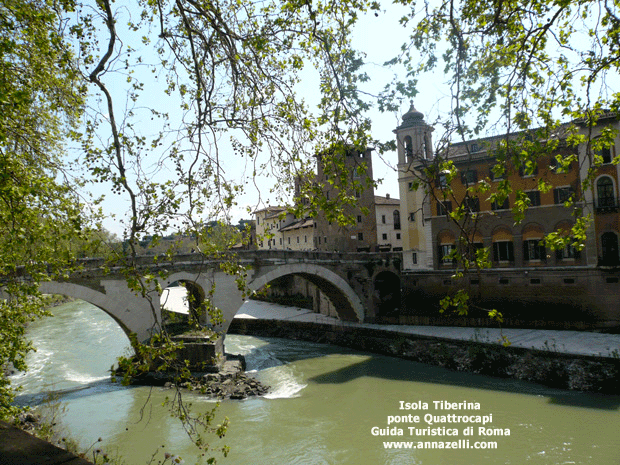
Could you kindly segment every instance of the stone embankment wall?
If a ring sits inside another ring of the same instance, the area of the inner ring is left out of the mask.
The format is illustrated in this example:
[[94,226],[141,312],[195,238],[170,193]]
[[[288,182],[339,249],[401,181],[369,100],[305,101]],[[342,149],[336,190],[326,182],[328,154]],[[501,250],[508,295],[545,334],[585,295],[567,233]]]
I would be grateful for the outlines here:
[[273,337],[279,337],[325,343],[392,356],[455,370],[492,376],[518,379],[538,383],[555,388],[616,394],[620,391],[620,357],[605,358],[568,355],[554,351],[552,347],[544,351],[505,347],[500,344],[483,341],[457,341],[341,325],[331,325],[301,322],[245,319],[234,319],[228,333]]

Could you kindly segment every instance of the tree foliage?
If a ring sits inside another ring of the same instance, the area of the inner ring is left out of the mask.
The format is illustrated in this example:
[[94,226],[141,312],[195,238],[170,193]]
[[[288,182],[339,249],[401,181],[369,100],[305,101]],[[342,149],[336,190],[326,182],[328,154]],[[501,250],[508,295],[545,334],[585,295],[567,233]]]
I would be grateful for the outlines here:
[[[83,205],[77,200],[72,172],[81,174],[83,191],[94,190],[99,184],[127,210],[117,215],[123,228],[123,250],[114,250],[114,264],[123,268],[129,287],[149,301],[163,340],[147,357],[157,357],[158,350],[170,354],[158,305],[165,273],[153,274],[138,268],[135,260],[145,242],[156,245],[173,230],[197,239],[206,259],[219,253],[222,240],[227,246],[234,236],[228,230],[208,228],[209,220],[229,220],[228,213],[243,185],[234,179],[239,166],[249,167],[251,181],[268,171],[281,186],[312,160],[312,154],[334,144],[366,147],[368,124],[356,85],[367,78],[360,72],[361,58],[350,46],[350,32],[360,13],[371,7],[365,0],[306,2],[289,1],[185,0],[143,0],[120,5],[109,0],[21,0],[1,3],[2,48],[1,79],[3,174],[3,202],[0,213],[8,234],[3,236],[5,290],[18,297],[4,303],[3,317],[13,311],[21,316],[10,329],[23,345],[23,319],[40,309],[30,311],[38,280],[69,272],[73,254],[89,250],[75,250],[73,241],[93,234],[86,224]],[[312,111],[299,93],[304,73],[317,74],[318,111]],[[177,414],[188,425],[212,421],[210,417],[191,417],[178,396]],[[26,344],[4,357],[21,370]],[[241,286],[245,271],[233,263],[225,263],[222,271],[237,275]],[[78,153],[75,165],[69,166],[70,153]],[[138,355],[145,348],[134,341]],[[62,152],[65,140],[71,151]],[[174,244],[165,254],[173,256]]]
[[[0,6],[0,272],[3,286],[3,299],[0,304],[0,367],[12,366],[19,371],[25,368],[24,358],[30,346],[24,338],[24,327],[29,320],[44,313],[41,297],[36,289],[39,281],[68,272],[69,255],[59,247],[59,242],[80,235],[83,222],[83,212],[62,158],[62,147],[70,129],[80,114],[83,98],[78,76],[73,66],[71,50],[63,39],[58,16],[51,3],[33,1],[3,2]],[[0,418],[5,418],[15,410],[11,404],[13,393],[5,375],[0,380]]]

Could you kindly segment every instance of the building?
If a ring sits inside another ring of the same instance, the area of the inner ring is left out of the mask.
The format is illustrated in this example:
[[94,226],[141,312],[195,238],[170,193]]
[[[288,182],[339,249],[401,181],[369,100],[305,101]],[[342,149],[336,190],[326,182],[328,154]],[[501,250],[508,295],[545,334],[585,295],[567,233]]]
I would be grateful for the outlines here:
[[[318,215],[315,219],[316,224],[314,245],[316,249],[321,250],[346,252],[367,251],[375,251],[377,247],[377,222],[376,215],[371,150],[368,149],[362,152],[351,149],[335,153],[323,154],[318,155],[317,164],[317,174],[315,182],[320,183],[328,202],[341,203],[343,197],[354,199],[354,203],[343,206],[343,213],[354,220],[354,224],[343,226],[333,219],[324,214]],[[346,182],[341,178],[346,176]]]
[[[281,248],[282,236],[280,230],[283,225],[283,216],[285,217],[286,208],[281,206],[273,206],[254,211],[254,216],[256,228],[256,249],[263,250]],[[276,246],[280,243],[280,247]]]
[[[603,115],[591,130],[581,121],[562,125],[543,139],[537,131],[516,133],[451,144],[438,154],[432,154],[430,148],[432,128],[424,122],[423,115],[412,107],[403,117],[403,124],[395,130],[398,143],[401,210],[408,212],[408,222],[403,231],[403,264],[405,269],[427,268],[448,269],[455,266],[452,251],[457,248],[461,254],[473,256],[479,248],[489,249],[492,266],[498,268],[615,265],[619,263],[618,246],[619,222],[617,189],[620,169],[611,162],[616,154],[615,148],[620,142],[616,134],[611,148],[600,148],[596,141],[608,128],[618,129],[618,117],[610,113]],[[594,216],[582,251],[570,245],[563,250],[551,251],[541,242],[550,232],[568,236],[580,212]],[[506,149],[498,151],[498,147],[520,148],[536,142],[550,148],[526,166],[515,166]],[[567,143],[567,138],[575,129],[591,141],[575,147]],[[507,198],[496,197],[499,184],[509,180],[512,191]],[[525,202],[529,207],[520,221],[515,221],[514,205]],[[593,172],[589,190],[581,192],[582,182]],[[457,223],[448,217],[452,211],[461,216]],[[451,166],[455,171],[439,171],[439,166]],[[570,197],[576,200],[574,205],[564,204]],[[432,179],[424,178],[428,172],[433,173]],[[414,189],[419,182],[423,188]]]
[[402,251],[403,244],[402,235],[400,205],[401,200],[390,198],[389,193],[386,197],[375,196],[374,206],[377,225],[377,238],[378,250],[387,252],[392,251]]
[[288,250],[314,250],[314,220],[310,218],[299,219],[283,227],[280,231],[282,238],[282,248]]
[[[342,182],[342,169],[337,172],[332,165],[335,160],[333,156],[325,156],[319,157],[316,176],[310,181],[315,187],[319,185],[328,202],[333,202],[335,206],[343,194],[354,199],[354,205],[344,206],[344,213],[353,219],[353,224],[344,226],[340,225],[323,213],[314,218],[307,216],[303,218],[296,217],[283,206],[265,208],[255,211],[256,235],[257,249],[298,250],[319,250],[344,252],[383,251],[401,251],[402,247],[400,201],[389,196],[375,196],[372,174],[372,164],[371,151],[367,150],[362,153],[348,151],[343,157],[344,175],[348,178]],[[301,195],[301,186],[307,179],[297,178],[295,187],[296,197],[301,206],[308,206],[309,198]],[[342,184],[333,181],[330,177],[339,180]]]
[[434,129],[424,121],[423,114],[415,109],[412,103],[410,109],[403,115],[402,124],[395,129],[397,144],[398,166],[397,164],[401,211],[405,217],[401,219],[403,255],[403,269],[429,269],[433,267],[433,260],[431,231],[426,222],[430,215],[430,205],[427,200],[424,188],[416,188],[424,178],[422,170],[425,161],[431,162],[433,158],[432,133]]

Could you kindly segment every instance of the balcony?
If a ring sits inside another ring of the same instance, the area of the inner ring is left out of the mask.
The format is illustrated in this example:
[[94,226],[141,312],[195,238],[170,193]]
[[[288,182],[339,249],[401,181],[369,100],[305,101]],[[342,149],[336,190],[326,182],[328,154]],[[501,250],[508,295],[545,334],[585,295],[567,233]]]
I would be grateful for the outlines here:
[[609,196],[607,197],[598,197],[595,201],[595,209],[598,214],[614,213],[618,212],[620,203],[618,198]]

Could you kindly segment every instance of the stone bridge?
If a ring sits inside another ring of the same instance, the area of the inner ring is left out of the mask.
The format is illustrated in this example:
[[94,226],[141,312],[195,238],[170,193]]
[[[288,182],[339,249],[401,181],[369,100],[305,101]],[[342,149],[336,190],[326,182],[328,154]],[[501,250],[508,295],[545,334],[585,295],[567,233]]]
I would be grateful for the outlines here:
[[[287,276],[298,276],[314,284],[331,302],[342,320],[364,322],[374,321],[376,315],[386,304],[395,308],[400,305],[401,253],[347,253],[283,251],[241,251],[234,254],[234,261],[247,268],[247,287],[256,292],[269,283]],[[130,290],[120,268],[112,267],[108,269],[100,259],[86,259],[81,262],[82,269],[65,280],[41,283],[40,290],[45,293],[61,294],[86,301],[100,308],[114,318],[127,334],[135,333],[141,342],[149,339],[157,321],[161,321],[161,296],[153,289],[149,294],[152,302]],[[156,274],[163,270],[165,278],[158,280],[163,288],[181,281],[198,301],[205,298],[215,284],[212,303],[222,311],[224,323],[216,329],[226,332],[238,310],[244,302],[243,296],[234,278],[222,271],[221,265],[223,261],[209,260],[198,254],[174,256],[172,260],[166,261],[149,256],[139,257],[138,265],[146,273]]]

